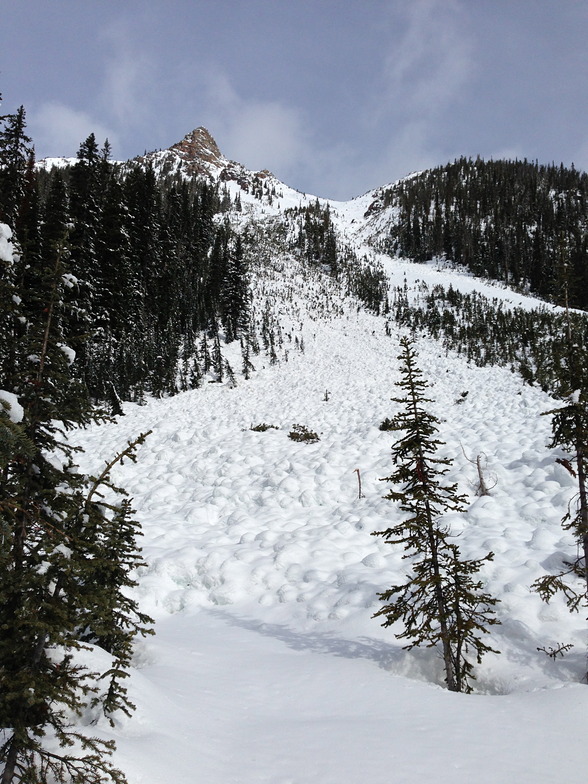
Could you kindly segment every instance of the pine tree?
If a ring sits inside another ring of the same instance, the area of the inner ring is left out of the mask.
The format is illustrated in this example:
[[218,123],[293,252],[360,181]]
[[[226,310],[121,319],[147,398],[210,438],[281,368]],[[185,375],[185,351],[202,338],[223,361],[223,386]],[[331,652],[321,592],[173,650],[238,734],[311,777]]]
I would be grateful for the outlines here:
[[243,247],[241,236],[237,236],[234,248],[229,251],[222,288],[220,293],[222,308],[223,323],[225,327],[225,341],[229,343],[235,340],[246,330],[249,320],[249,297],[248,282],[245,268]]
[[[129,596],[128,590],[138,585],[130,574],[144,564],[140,557],[136,539],[139,532],[130,501],[125,490],[113,484],[111,474],[113,468],[125,460],[136,461],[136,448],[144,443],[151,431],[139,436],[109,462],[98,477],[90,477],[81,517],[83,524],[76,533],[83,542],[87,555],[83,579],[83,594],[78,619],[79,637],[81,641],[99,645],[113,656],[113,666],[101,678],[110,678],[105,698],[93,701],[100,705],[113,725],[112,715],[118,709],[130,716],[135,706],[129,700],[122,681],[127,678],[133,652],[133,643],[136,636],[150,634],[152,619],[139,610],[137,602]],[[110,500],[105,497],[106,492],[113,496]]]
[[15,114],[0,117],[0,221],[11,226],[15,231],[19,226],[19,216],[25,188],[25,181],[28,162],[32,155],[31,138],[25,134],[26,124],[25,111],[22,105]]
[[492,607],[498,601],[481,591],[482,583],[476,576],[483,564],[494,557],[491,552],[481,559],[464,560],[458,547],[451,539],[449,528],[442,520],[446,512],[463,512],[465,499],[457,493],[456,485],[442,484],[442,477],[448,471],[449,460],[434,456],[441,443],[436,437],[438,420],[422,407],[431,400],[423,395],[428,386],[416,364],[416,352],[411,339],[403,338],[401,342],[402,379],[396,385],[405,392],[403,397],[393,399],[405,408],[393,418],[391,429],[402,433],[391,449],[396,471],[384,480],[400,486],[400,490],[390,490],[386,498],[397,502],[401,511],[407,515],[400,523],[373,535],[382,536],[388,544],[401,545],[410,564],[410,573],[404,583],[393,585],[378,596],[385,604],[373,617],[386,617],[383,626],[387,627],[398,621],[404,622],[404,629],[396,638],[410,640],[407,650],[423,644],[440,648],[443,660],[447,686],[450,691],[471,691],[470,681],[473,677],[473,666],[468,655],[472,650],[478,664],[483,654],[494,649],[484,643],[480,635],[487,633],[489,626],[497,623]]
[[[16,370],[8,363],[8,373],[0,378],[0,387],[17,397],[19,407],[0,412],[0,637],[0,784],[66,782],[94,784],[108,780],[122,784],[125,777],[108,760],[115,744],[91,737],[73,727],[71,716],[79,715],[88,703],[99,699],[98,674],[89,671],[75,662],[85,628],[107,628],[117,643],[112,649],[114,664],[103,708],[108,712],[131,709],[121,682],[128,666],[130,642],[145,620],[120,592],[132,583],[128,572],[136,563],[134,531],[126,504],[97,504],[92,499],[108,485],[108,475],[90,481],[75,469],[75,449],[64,437],[65,431],[96,419],[83,386],[72,377],[72,354],[64,339],[65,310],[64,291],[68,278],[63,243],[57,241],[30,272],[38,303],[27,316],[24,334],[15,337]],[[93,580],[103,547],[110,548],[110,572],[104,574],[102,584]]]

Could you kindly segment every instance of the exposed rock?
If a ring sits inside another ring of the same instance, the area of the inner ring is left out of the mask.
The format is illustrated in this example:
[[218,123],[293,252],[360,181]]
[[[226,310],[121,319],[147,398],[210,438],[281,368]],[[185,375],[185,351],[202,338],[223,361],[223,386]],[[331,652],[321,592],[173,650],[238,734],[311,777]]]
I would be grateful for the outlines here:
[[151,165],[159,176],[173,176],[179,173],[188,178],[202,176],[221,182],[234,182],[245,192],[250,193],[261,199],[266,198],[271,199],[270,191],[273,175],[267,169],[257,172],[249,171],[241,164],[226,158],[221,152],[215,140],[206,128],[200,126],[189,133],[180,141],[172,145],[169,149],[150,152],[133,160],[145,166]]
[[216,142],[207,129],[203,127],[199,127],[190,132],[179,142],[170,147],[170,151],[174,152],[178,155],[186,162],[190,164],[204,163],[215,166],[220,168],[227,163]]

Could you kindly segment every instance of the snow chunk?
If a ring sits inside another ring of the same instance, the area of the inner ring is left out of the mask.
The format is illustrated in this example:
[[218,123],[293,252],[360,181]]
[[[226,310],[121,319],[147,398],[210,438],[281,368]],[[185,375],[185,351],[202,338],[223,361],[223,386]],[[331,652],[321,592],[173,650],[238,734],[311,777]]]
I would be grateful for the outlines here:
[[74,288],[79,282],[77,277],[70,273],[65,273],[62,277],[62,281],[67,288]]
[[15,423],[18,423],[22,421],[24,417],[24,409],[20,404],[16,395],[4,390],[0,390],[0,407],[5,411],[6,411],[11,421]]
[[12,230],[6,224],[0,223],[0,261],[8,262],[10,265],[13,261],[14,251],[13,246],[11,241],[12,237]]
[[66,355],[69,365],[73,364],[76,357],[76,352],[70,347],[64,344],[58,344],[58,345],[62,352]]

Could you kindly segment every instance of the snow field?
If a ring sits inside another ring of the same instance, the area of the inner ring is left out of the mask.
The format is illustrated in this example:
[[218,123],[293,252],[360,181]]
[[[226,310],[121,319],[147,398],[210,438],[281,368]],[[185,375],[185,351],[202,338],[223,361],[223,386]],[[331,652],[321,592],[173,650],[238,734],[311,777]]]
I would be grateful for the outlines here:
[[[397,507],[385,498],[393,435],[377,429],[382,420],[397,411],[398,335],[386,336],[382,319],[351,309],[342,317],[303,323],[304,348],[276,367],[263,367],[234,389],[216,384],[143,406],[129,405],[117,424],[90,428],[78,436],[85,449],[83,467],[94,471],[140,432],[153,431],[133,462],[117,468],[113,479],[129,491],[143,527],[142,551],[147,565],[140,571],[137,592],[143,610],[155,617],[157,636],[139,643],[130,691],[138,712],[117,729],[117,761],[128,773],[131,784],[206,781],[212,784],[338,784],[414,782],[433,777],[442,784],[584,782],[580,739],[588,730],[587,692],[579,684],[586,667],[586,638],[583,614],[571,616],[560,599],[547,606],[529,589],[534,580],[575,552],[573,540],[559,525],[574,490],[574,481],[548,448],[550,422],[539,414],[554,407],[552,399],[505,369],[471,367],[425,338],[418,342],[419,366],[431,385],[429,409],[440,419],[440,455],[454,460],[445,478],[469,498],[466,513],[446,516],[465,557],[477,558],[492,550],[496,557],[483,568],[486,590],[501,600],[488,642],[503,653],[487,655],[477,670],[479,696],[453,695],[444,691],[440,656],[432,649],[403,650],[392,629],[383,629],[371,616],[380,606],[376,594],[401,578],[407,568],[400,552],[370,534],[398,521]],[[295,443],[287,435],[294,424],[303,424],[321,436],[316,444]],[[565,659],[552,660],[536,649],[565,642],[575,646]],[[476,455],[480,454],[491,496],[476,497]],[[264,423],[276,427],[256,433],[250,427]],[[361,472],[363,497],[359,499],[356,468]]]

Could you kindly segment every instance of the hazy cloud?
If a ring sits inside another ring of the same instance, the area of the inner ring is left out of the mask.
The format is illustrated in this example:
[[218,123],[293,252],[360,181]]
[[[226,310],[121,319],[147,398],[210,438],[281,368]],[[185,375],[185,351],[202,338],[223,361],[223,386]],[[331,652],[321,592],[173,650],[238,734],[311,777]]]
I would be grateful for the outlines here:
[[91,133],[95,134],[97,140],[100,145],[108,138],[112,146],[116,147],[118,141],[117,134],[111,129],[98,122],[87,113],[58,102],[46,102],[28,116],[29,129],[33,137],[38,154],[42,157],[75,156],[80,145]]
[[115,122],[124,128],[138,126],[146,120],[156,87],[156,69],[152,60],[147,53],[133,44],[131,31],[125,29],[125,24],[108,27],[102,34],[105,45],[111,50],[105,59],[103,83],[101,90],[101,102],[106,113],[112,117]]
[[225,154],[252,169],[270,168],[284,175],[300,165],[309,154],[309,132],[302,113],[298,109],[280,101],[264,101],[245,98],[238,94],[225,74],[211,73],[208,78],[206,87],[207,105],[204,116],[213,133],[217,135],[219,143]]
[[395,179],[411,172],[444,162],[445,152],[451,145],[451,137],[460,121],[456,107],[464,98],[468,85],[476,72],[473,36],[468,32],[466,8],[457,0],[415,0],[410,3],[394,5],[388,18],[390,43],[381,60],[381,78],[372,91],[372,110],[367,113],[366,125],[371,132],[388,139],[381,145],[376,158],[366,162],[374,175],[374,185]]
[[427,118],[445,110],[451,102],[460,97],[465,86],[472,76],[474,69],[472,54],[473,44],[465,29],[463,7],[455,0],[417,0],[405,6],[406,29],[400,40],[388,51],[384,65],[384,73],[387,89],[387,108],[394,110],[400,101],[404,113],[416,113]]

